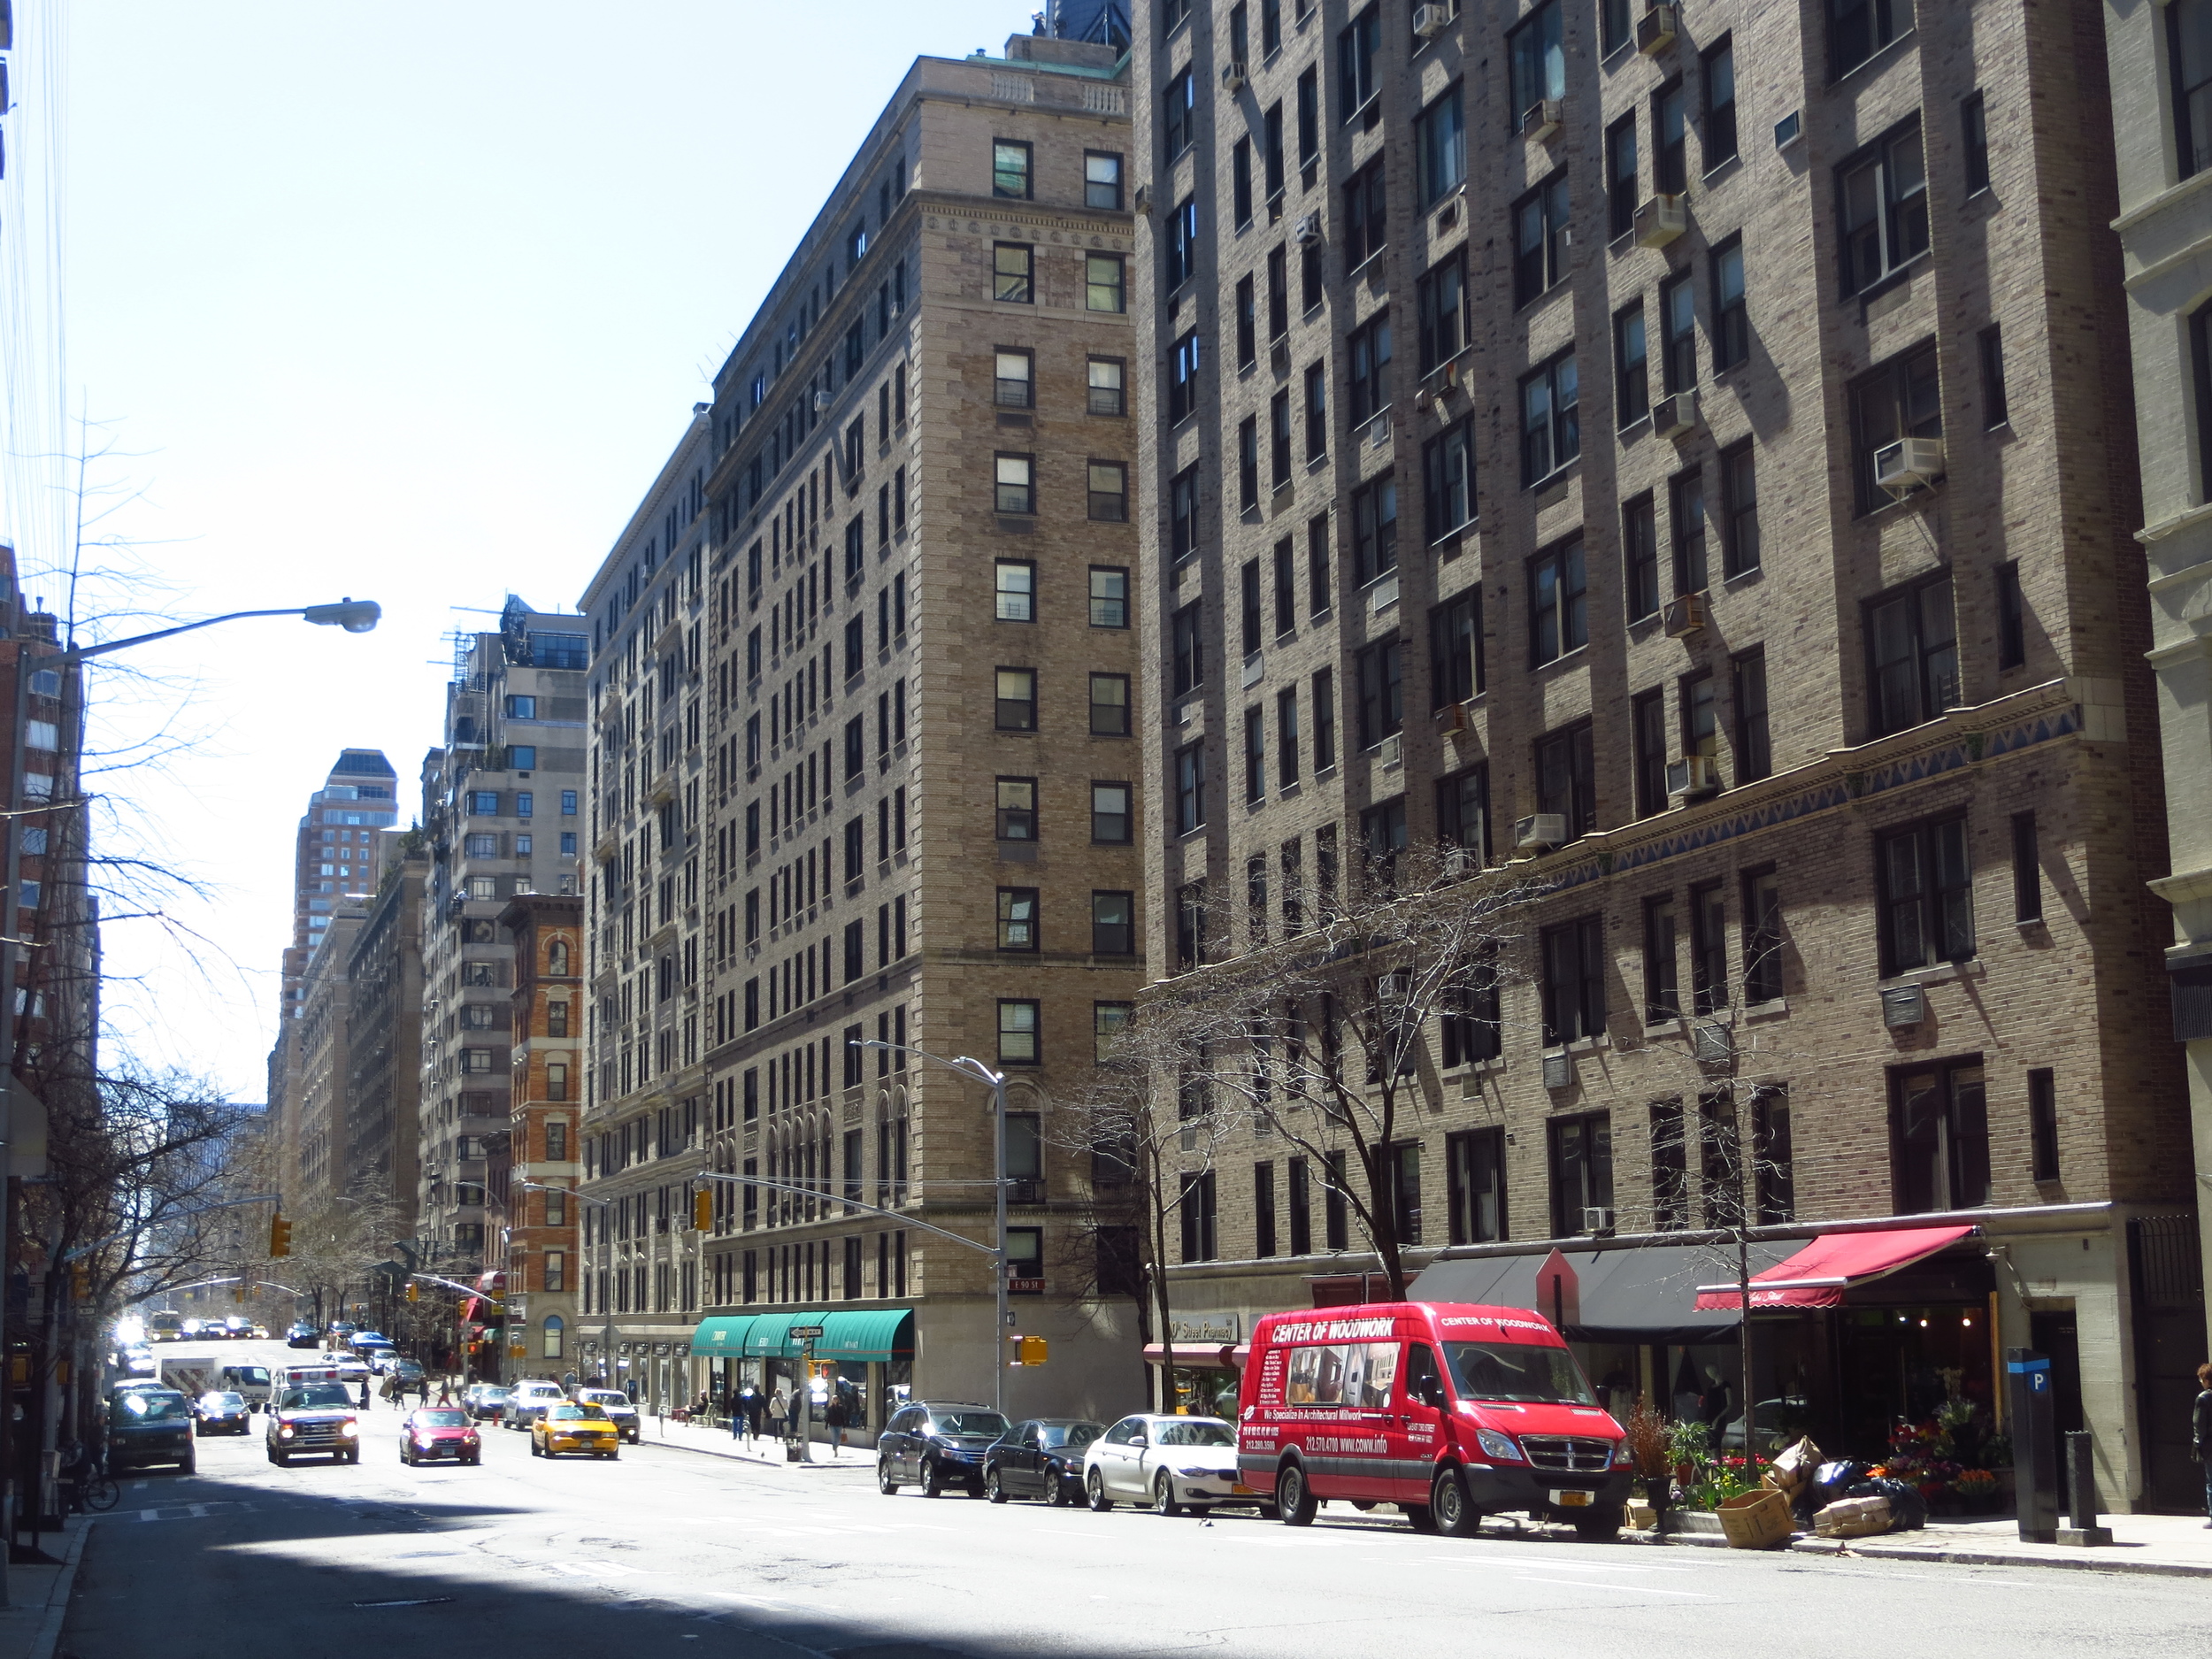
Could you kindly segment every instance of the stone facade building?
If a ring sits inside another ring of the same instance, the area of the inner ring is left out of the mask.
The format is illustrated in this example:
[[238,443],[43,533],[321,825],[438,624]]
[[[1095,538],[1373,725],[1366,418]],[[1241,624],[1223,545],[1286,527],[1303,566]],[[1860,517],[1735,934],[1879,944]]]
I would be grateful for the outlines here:
[[348,1082],[341,1192],[373,1190],[389,1197],[396,1236],[412,1238],[417,1199],[423,985],[422,945],[424,892],[429,860],[418,834],[387,830],[373,895],[351,938],[346,975],[351,985],[346,1058]]
[[578,1177],[584,1036],[582,896],[526,893],[510,901],[499,918],[511,950],[513,1033],[510,1136],[495,1179],[503,1189],[494,1195],[508,1220],[500,1246],[509,1379],[526,1375],[558,1376],[573,1368],[579,1227],[572,1189]]
[[[1142,458],[1140,498],[1148,963],[1168,975],[1245,947],[1252,922],[1179,938],[1179,894],[1223,908],[1286,895],[1439,840],[1549,885],[1528,911],[1499,1002],[1431,1033],[1393,1201],[1455,1294],[1486,1260],[1634,1245],[1668,1295],[1733,1273],[1663,1234],[1745,1220],[1802,1238],[1848,1219],[1962,1215],[1973,1232],[1820,1311],[1761,1316],[1759,1374],[1733,1379],[1733,1328],[1632,1319],[1585,1349],[1592,1371],[1668,1403],[1711,1366],[1760,1405],[1762,1427],[1803,1420],[1830,1450],[1878,1456],[1889,1417],[1930,1412],[1955,1388],[1990,1420],[1999,1348],[2030,1342],[2054,1353],[2068,1411],[2095,1429],[2109,1502],[2154,1502],[2176,1477],[2171,1430],[2138,1414],[2143,1224],[2190,1210],[2185,1099],[2165,1018],[2162,826],[2132,809],[2161,785],[2115,218],[2102,44],[2097,5],[1770,5],[1736,0],[1468,0],[1432,6],[1175,0],[1137,12],[1134,119],[1147,184],[1133,290]],[[1224,1356],[1259,1312],[1355,1295],[1370,1260],[1327,1201],[1325,1172],[1248,1141],[1216,1156],[1175,1294]]]

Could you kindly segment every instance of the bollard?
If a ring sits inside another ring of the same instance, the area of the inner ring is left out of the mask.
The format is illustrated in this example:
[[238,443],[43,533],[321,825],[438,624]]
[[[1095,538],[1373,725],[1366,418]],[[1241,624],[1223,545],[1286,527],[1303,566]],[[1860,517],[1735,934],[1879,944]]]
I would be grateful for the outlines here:
[[2099,1525],[2093,1436],[2088,1431],[2074,1431],[2064,1434],[2064,1477],[2067,1511],[2070,1525],[2057,1530],[2055,1541],[2062,1544],[2083,1547],[2110,1545],[2114,1539],[2109,1529]]

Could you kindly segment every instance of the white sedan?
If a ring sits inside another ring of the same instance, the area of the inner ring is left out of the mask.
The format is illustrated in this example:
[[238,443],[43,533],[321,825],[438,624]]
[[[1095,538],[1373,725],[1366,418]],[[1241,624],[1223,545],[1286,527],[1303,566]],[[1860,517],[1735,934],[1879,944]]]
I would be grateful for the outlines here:
[[1187,1508],[1198,1513],[1217,1503],[1266,1505],[1239,1477],[1235,1436],[1232,1426],[1219,1418],[1136,1414],[1119,1420],[1094,1440],[1086,1451],[1083,1486],[1090,1508],[1100,1512],[1110,1509],[1117,1502],[1148,1502],[1160,1515],[1175,1516]]

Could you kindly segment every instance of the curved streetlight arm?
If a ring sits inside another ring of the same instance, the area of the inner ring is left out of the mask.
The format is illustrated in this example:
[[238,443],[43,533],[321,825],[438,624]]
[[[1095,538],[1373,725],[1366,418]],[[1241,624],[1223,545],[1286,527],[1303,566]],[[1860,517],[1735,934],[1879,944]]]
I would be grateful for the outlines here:
[[524,1180],[512,1182],[511,1185],[521,1189],[558,1194],[603,1207],[612,1207],[616,1201],[584,1193],[577,1189]]
[[380,607],[374,601],[353,601],[349,598],[336,604],[246,611],[229,613],[81,649],[73,647],[55,655],[81,663],[127,649],[238,619],[274,616],[299,616],[314,624],[341,626],[350,633],[365,633],[374,628],[380,617]]
[[837,1204],[902,1222],[903,1225],[927,1231],[995,1257],[1002,1255],[1000,1248],[921,1220],[909,1214],[838,1196],[815,1188],[740,1174],[704,1171],[695,1172],[695,1180],[720,1181],[744,1187],[755,1187],[820,1200],[826,1205]]
[[408,1279],[421,1280],[443,1286],[480,1301],[504,1309],[504,1299],[493,1296],[480,1289],[440,1276],[419,1271],[407,1274]]

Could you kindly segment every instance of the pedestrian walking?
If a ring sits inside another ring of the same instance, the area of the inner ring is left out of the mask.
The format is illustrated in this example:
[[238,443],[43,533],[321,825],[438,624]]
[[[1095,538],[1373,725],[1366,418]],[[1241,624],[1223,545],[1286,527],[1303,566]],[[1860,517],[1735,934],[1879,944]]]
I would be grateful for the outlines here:
[[733,1436],[739,1432],[741,1424],[743,1435],[749,1443],[758,1438],[762,1411],[762,1403],[758,1391],[753,1384],[747,1382],[741,1386],[735,1401],[732,1417],[732,1428]]
[[824,1416],[826,1426],[829,1431],[833,1447],[833,1459],[841,1456],[842,1434],[848,1420],[848,1409],[841,1394],[833,1393],[826,1402]]
[[2200,1386],[2200,1392],[2195,1401],[2193,1412],[2193,1454],[2199,1463],[2204,1477],[2208,1516],[2207,1527],[2212,1529],[2212,1362],[2197,1368],[2196,1375]]
[[361,1411],[365,1412],[370,1409],[371,1400],[371,1391],[368,1380],[365,1376],[359,1385],[358,1408]]
[[772,1438],[783,1439],[787,1438],[787,1421],[789,1415],[789,1401],[780,1384],[768,1400],[766,1406],[767,1430]]
[[437,1404],[441,1407],[449,1406],[452,1402],[451,1381],[449,1377],[441,1376]]

